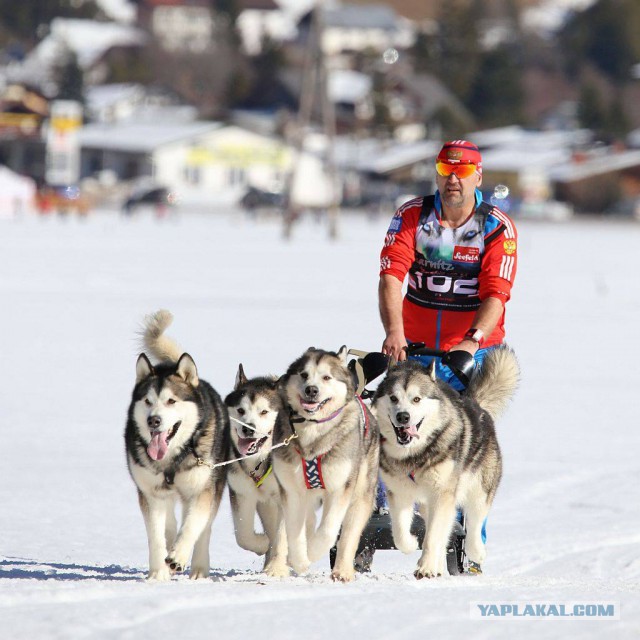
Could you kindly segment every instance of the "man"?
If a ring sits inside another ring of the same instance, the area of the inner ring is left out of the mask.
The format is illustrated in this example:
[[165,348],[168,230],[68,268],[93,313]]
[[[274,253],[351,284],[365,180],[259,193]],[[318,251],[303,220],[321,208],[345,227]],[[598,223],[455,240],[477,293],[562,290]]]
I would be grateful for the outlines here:
[[[398,209],[391,222],[382,251],[379,288],[379,309],[386,336],[381,350],[399,361],[406,359],[408,343],[423,342],[427,347],[448,352],[462,350],[473,356],[477,368],[489,350],[504,340],[505,305],[509,298],[517,267],[517,234],[513,221],[499,209],[484,202],[479,188],[482,183],[482,159],[477,145],[464,140],[454,140],[444,144],[436,160],[436,193],[432,196],[415,198]],[[436,358],[436,375],[460,392],[466,386],[440,358]],[[380,482],[376,503],[377,513],[387,513],[385,489]],[[435,359],[431,356],[412,356],[426,365]],[[469,572],[480,572],[480,567],[469,562]],[[462,534],[463,516],[459,513],[458,535]],[[404,280],[408,273],[406,297],[402,292]],[[482,539],[487,539],[484,521]]]
[[[382,251],[379,288],[379,309],[386,336],[381,350],[398,360],[406,359],[408,342],[424,342],[427,347],[447,351],[463,350],[472,355],[478,366],[489,349],[501,343],[504,337],[505,305],[509,298],[517,267],[517,234],[513,222],[500,210],[484,202],[479,188],[482,182],[482,158],[477,146],[463,139],[444,143],[436,161],[437,192],[432,196],[415,198],[398,209],[391,222]],[[465,387],[439,359],[435,360],[437,375],[459,391]],[[402,287],[408,273],[407,293],[403,300]],[[432,358],[419,357],[427,364]]]

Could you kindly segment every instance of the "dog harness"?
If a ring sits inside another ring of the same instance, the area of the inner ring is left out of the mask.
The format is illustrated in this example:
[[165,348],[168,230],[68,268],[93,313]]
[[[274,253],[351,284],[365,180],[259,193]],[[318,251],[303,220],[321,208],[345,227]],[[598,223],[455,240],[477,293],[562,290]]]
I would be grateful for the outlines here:
[[272,471],[272,466],[270,463],[263,475],[258,474],[258,470],[262,463],[262,460],[249,474],[255,484],[256,488],[260,488]]
[[[322,459],[325,453],[309,460],[304,458],[299,448],[295,447],[301,458],[303,475],[307,489],[326,489],[322,474]],[[364,403],[360,396],[356,396],[361,414],[362,422],[364,429],[364,437],[366,438],[370,428],[369,420]],[[318,423],[326,422],[336,417],[345,408],[342,407],[328,417],[322,420],[314,421]],[[297,422],[301,422],[305,420],[298,419]],[[290,421],[294,422],[293,417]]]

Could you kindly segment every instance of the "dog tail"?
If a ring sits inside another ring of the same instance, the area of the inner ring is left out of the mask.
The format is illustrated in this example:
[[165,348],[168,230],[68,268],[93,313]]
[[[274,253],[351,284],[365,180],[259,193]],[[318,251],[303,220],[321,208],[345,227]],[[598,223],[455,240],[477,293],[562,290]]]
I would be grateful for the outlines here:
[[466,392],[477,401],[480,406],[488,412],[495,421],[502,415],[515,392],[520,379],[520,369],[517,359],[513,350],[505,345],[491,350],[487,354],[477,375],[473,377]]
[[173,316],[170,311],[162,309],[152,314],[147,315],[144,320],[144,324],[141,333],[143,350],[159,362],[166,362],[177,363],[183,352],[174,340],[164,335],[164,331],[169,327],[173,320]]

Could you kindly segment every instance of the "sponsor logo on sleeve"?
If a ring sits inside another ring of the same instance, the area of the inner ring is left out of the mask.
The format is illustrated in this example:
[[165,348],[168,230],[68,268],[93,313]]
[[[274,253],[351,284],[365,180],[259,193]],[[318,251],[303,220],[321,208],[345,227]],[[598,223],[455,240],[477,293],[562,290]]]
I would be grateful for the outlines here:
[[511,239],[507,240],[505,240],[503,244],[504,251],[507,255],[511,255],[515,253],[516,251],[516,241]]
[[472,247],[455,245],[453,253],[453,260],[458,262],[469,263],[478,263],[480,260],[480,249],[477,247]]

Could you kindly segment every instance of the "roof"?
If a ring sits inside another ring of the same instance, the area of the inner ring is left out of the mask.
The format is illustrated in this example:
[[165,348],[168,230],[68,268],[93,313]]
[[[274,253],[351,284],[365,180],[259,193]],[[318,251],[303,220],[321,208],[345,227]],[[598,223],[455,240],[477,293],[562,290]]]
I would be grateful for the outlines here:
[[329,8],[325,10],[324,21],[326,27],[339,27],[351,29],[370,29],[395,30],[398,26],[398,21],[396,13],[390,8],[386,6],[373,4],[364,6],[348,5],[336,8]]
[[268,10],[279,10],[280,8],[278,4],[273,0],[235,0],[239,11],[246,10],[259,10],[263,11]]
[[600,155],[582,160],[563,164],[559,166],[553,167],[549,170],[549,175],[552,180],[565,183],[583,180],[598,175],[622,171],[631,168],[640,166],[640,150],[634,150],[632,151],[626,151],[610,153],[604,153]]
[[372,86],[372,80],[370,76],[353,70],[334,69],[330,71],[328,82],[328,93],[330,98],[333,102],[355,104],[364,99],[370,93]]
[[98,123],[86,125],[81,129],[79,135],[81,148],[93,148],[134,153],[150,153],[162,146],[191,140],[195,140],[204,135],[219,129],[224,125],[217,122],[197,122],[181,124],[152,124],[128,122],[114,125]]
[[373,138],[357,141],[346,138],[338,138],[335,144],[335,158],[338,165],[351,168],[370,173],[383,174],[421,162],[433,162],[442,144],[438,141],[426,140],[413,143],[388,143]]

